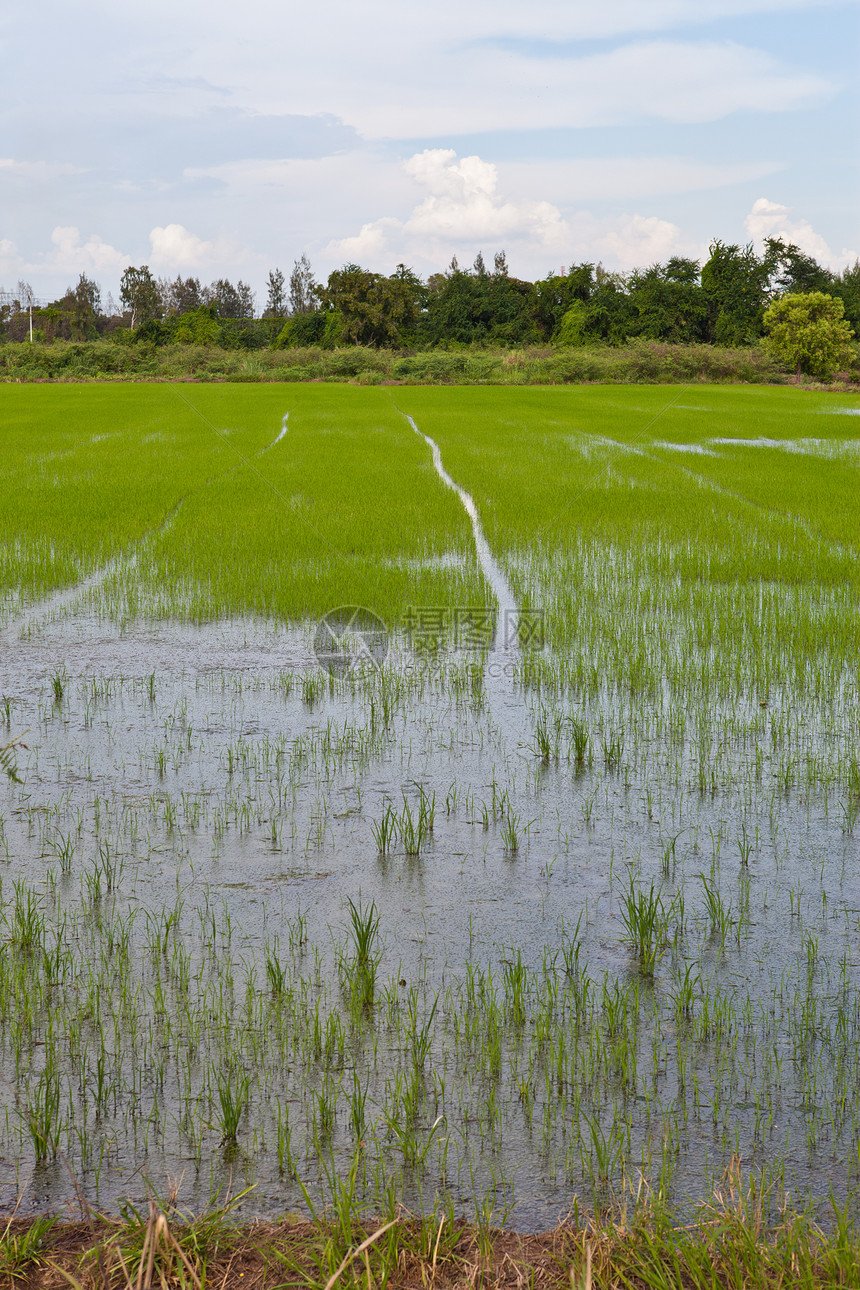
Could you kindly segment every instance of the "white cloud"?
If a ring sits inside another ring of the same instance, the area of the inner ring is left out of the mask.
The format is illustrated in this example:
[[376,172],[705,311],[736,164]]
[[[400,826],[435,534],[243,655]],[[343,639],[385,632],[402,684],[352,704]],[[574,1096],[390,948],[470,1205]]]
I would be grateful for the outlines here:
[[0,238],[0,282],[18,273],[23,264],[22,258],[19,254],[16,246],[10,239]]
[[8,175],[18,178],[33,180],[49,180],[70,175],[86,173],[83,168],[67,163],[52,163],[41,161],[31,162],[18,160],[11,158],[0,158],[0,175]]
[[247,250],[241,249],[229,238],[219,237],[214,240],[204,240],[181,224],[172,223],[165,226],[154,227],[149,234],[151,249],[150,262],[154,270],[185,272],[209,270],[220,276],[233,271],[245,264],[260,259]]
[[69,275],[85,273],[89,275],[120,272],[129,264],[129,257],[106,242],[97,234],[92,234],[82,243],[79,228],[72,226],[56,226],[50,236],[54,249],[45,259],[43,263],[32,267],[64,273]]
[[775,202],[763,197],[756,200],[745,220],[745,227],[752,241],[760,246],[767,237],[778,238],[795,245],[802,251],[826,266],[836,269],[853,264],[858,257],[857,251],[845,248],[839,253],[834,253],[824,238],[814,230],[806,219],[790,219],[793,208]]
[[562,249],[568,232],[560,211],[548,201],[508,201],[498,194],[498,167],[473,155],[459,160],[453,149],[428,149],[411,157],[403,165],[404,172],[428,193],[405,220],[387,216],[365,224],[357,236],[334,240],[323,253],[336,256],[380,258],[400,247],[409,256],[433,261],[459,248],[491,243],[527,241],[535,247]]
[[673,254],[683,250],[681,230],[674,223],[652,216],[647,217],[635,214],[617,217],[607,222],[607,226],[595,228],[591,242],[597,257],[610,265],[622,268],[643,267],[658,261],[663,261]]
[[479,250],[490,253],[503,247],[521,271],[546,272],[550,265],[600,259],[615,269],[646,264],[678,252],[695,254],[696,248],[686,244],[678,227],[667,220],[635,213],[600,217],[583,210],[566,216],[552,202],[513,199],[500,193],[498,167],[476,156],[459,159],[452,149],[428,149],[404,162],[402,169],[426,194],[405,219],[387,216],[365,223],[358,234],[331,241],[323,251],[325,258],[361,262],[376,269],[389,269],[399,260],[439,270],[455,253],[466,262]]
[[150,231],[151,259],[155,267],[166,269],[189,270],[212,261],[215,253],[215,243],[203,240],[180,224],[170,224],[163,227],[155,227]]

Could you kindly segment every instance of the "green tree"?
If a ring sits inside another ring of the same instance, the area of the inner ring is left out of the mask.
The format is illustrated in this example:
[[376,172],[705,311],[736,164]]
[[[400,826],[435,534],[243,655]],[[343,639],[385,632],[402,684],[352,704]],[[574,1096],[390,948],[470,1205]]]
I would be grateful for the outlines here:
[[129,266],[122,275],[120,290],[121,301],[131,315],[131,330],[143,323],[159,317],[161,310],[161,301],[158,286],[148,266],[137,267]]
[[835,278],[830,294],[841,299],[844,306],[845,316],[855,331],[860,331],[860,260],[855,260],[854,265],[846,268]]
[[[530,293],[530,314],[542,339],[549,340],[554,336],[567,312],[575,302],[583,302],[589,300],[595,285],[595,268],[590,262],[572,266],[567,275],[551,273],[534,283]],[[561,343],[571,343],[569,339]]]
[[845,318],[842,301],[820,292],[789,294],[774,302],[764,314],[767,347],[778,360],[795,366],[797,378],[804,372],[824,378],[844,364],[848,364],[852,357],[851,338],[855,335]]
[[494,270],[489,274],[482,256],[476,257],[472,272],[462,271],[455,256],[446,273],[433,275],[428,282],[421,328],[422,336],[433,345],[450,341],[460,344],[493,341],[511,345],[539,338],[530,311],[532,284],[509,276],[505,257],[502,251],[494,259]]
[[317,303],[317,289],[312,269],[307,255],[303,253],[299,260],[295,261],[289,282],[289,311],[292,316],[313,312]]
[[325,339],[343,338],[341,343],[380,346],[397,346],[408,343],[414,336],[423,289],[420,279],[404,265],[398,265],[396,272],[389,278],[354,264],[348,264],[330,274],[326,287],[318,293],[328,315],[340,315],[336,321],[327,320]]
[[644,270],[635,270],[628,279],[628,293],[638,316],[637,333],[645,338],[673,343],[694,343],[706,339],[708,307],[707,298],[699,282],[700,270],[696,261],[680,257],[671,257],[665,265],[656,264]]
[[834,274],[816,262],[814,258],[804,253],[795,244],[786,244],[780,239],[768,238],[765,243],[766,250],[765,262],[772,266],[772,281],[779,294],[829,292],[834,282]]
[[200,309],[203,304],[203,290],[199,278],[191,277],[184,279],[179,274],[173,282],[165,278],[157,281],[161,298],[162,314],[165,318],[179,316]]
[[575,299],[564,314],[554,335],[554,339],[557,344],[568,346],[580,346],[586,344],[589,338],[587,333],[588,311],[585,302]]
[[270,318],[286,318],[288,307],[284,272],[277,268],[268,274],[267,287],[267,300],[263,316]]
[[586,332],[589,339],[620,346],[625,343],[637,332],[638,318],[624,275],[608,272],[598,264],[595,275],[596,281],[594,289],[587,302]]
[[193,344],[208,347],[217,345],[221,339],[221,326],[218,320],[215,304],[210,304],[184,313],[177,319],[173,333],[175,341],[185,344]]
[[764,312],[768,302],[773,261],[757,257],[751,243],[742,248],[715,240],[709,247],[709,259],[701,269],[701,282],[708,308],[708,337],[716,344],[730,346],[747,345],[755,342],[761,336]]

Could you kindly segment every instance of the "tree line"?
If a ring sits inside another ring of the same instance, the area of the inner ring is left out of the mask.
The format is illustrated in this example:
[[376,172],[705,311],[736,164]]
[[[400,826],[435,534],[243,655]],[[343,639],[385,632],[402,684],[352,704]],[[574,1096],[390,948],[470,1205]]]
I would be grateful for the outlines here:
[[[479,253],[471,267],[461,267],[455,256],[446,270],[423,279],[402,263],[388,276],[350,263],[330,273],[326,282],[318,284],[305,254],[296,261],[288,278],[278,267],[268,273],[265,303],[258,313],[255,293],[245,282],[220,278],[206,286],[196,277],[156,278],[148,266],[128,266],[122,277],[119,303],[110,298],[103,308],[100,286],[85,275],[56,302],[32,310],[36,339],[90,340],[109,335],[114,339],[242,348],[362,345],[403,349],[482,345],[518,346],[551,342],[564,345],[623,344],[634,338],[671,343],[705,343],[730,347],[755,345],[764,333],[765,310],[787,295],[821,293],[841,302],[844,317],[860,334],[860,262],[835,274],[792,244],[769,238],[761,250],[714,240],[705,263],[679,256],[627,273],[608,272],[600,263],[584,262],[532,282],[510,275],[504,251],[497,252],[490,267]],[[27,284],[19,283],[20,298],[0,307],[0,327],[6,339],[28,339]]]

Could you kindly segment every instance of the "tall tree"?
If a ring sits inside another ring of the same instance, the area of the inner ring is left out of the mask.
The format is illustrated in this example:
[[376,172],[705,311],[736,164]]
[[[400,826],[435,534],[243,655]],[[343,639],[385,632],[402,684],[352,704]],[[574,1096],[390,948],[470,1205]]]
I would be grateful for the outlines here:
[[768,238],[765,243],[765,259],[772,267],[772,283],[780,293],[797,293],[828,292],[833,284],[835,275],[829,270],[818,264],[814,258],[801,251],[796,245],[784,242],[780,239]]
[[256,309],[256,294],[253,290],[250,285],[239,279],[237,283],[237,292],[239,299],[239,312],[238,316],[243,319],[250,320],[254,318]]
[[161,296],[163,317],[180,316],[198,310],[203,303],[203,289],[199,278],[193,277],[182,278],[180,274],[172,281],[160,278],[158,284]]
[[708,338],[716,344],[732,346],[751,344],[761,336],[764,311],[768,303],[772,263],[758,257],[751,243],[742,248],[738,245],[727,245],[717,239],[709,246],[709,259],[701,269],[701,282],[708,306]]
[[312,311],[316,305],[316,284],[311,266],[306,254],[303,253],[299,259],[295,261],[289,282],[289,310],[292,315],[304,314]]
[[285,277],[284,273],[278,268],[268,273],[267,286],[267,298],[263,316],[271,318],[281,318],[287,315],[288,306]]
[[206,303],[214,306],[219,318],[245,319],[254,317],[255,296],[250,286],[240,279],[235,286],[225,277],[212,282],[208,289]]
[[120,291],[120,298],[126,310],[130,312],[132,329],[160,315],[161,302],[157,284],[148,266],[144,265],[139,267],[129,266],[122,275]]
[[835,278],[831,292],[832,296],[842,299],[846,318],[855,330],[860,334],[860,260],[855,260],[854,265],[846,268]]
[[81,272],[76,288],[70,292],[72,304],[71,315],[71,333],[73,339],[91,339],[97,335],[96,321],[101,311],[101,292],[99,284],[89,278]]

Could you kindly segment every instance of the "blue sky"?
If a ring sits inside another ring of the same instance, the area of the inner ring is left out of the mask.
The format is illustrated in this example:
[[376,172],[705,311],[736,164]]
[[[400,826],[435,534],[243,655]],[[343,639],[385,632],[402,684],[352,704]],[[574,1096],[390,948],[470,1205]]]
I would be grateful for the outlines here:
[[36,11],[8,6],[0,21],[3,80],[0,117],[0,287],[28,280],[39,296],[55,295],[85,272],[115,294],[125,265],[148,263],[156,274],[243,277],[262,295],[267,271],[307,253],[319,278],[348,259],[388,272],[401,260],[423,274],[505,248],[512,273],[530,277],[588,259],[620,270],[680,253],[702,258],[712,237],[738,243],[780,234],[837,268],[860,254],[858,161],[860,0],[484,0],[371,0],[300,6],[266,0],[148,0],[145,6],[118,6],[114,0],[45,0]]

